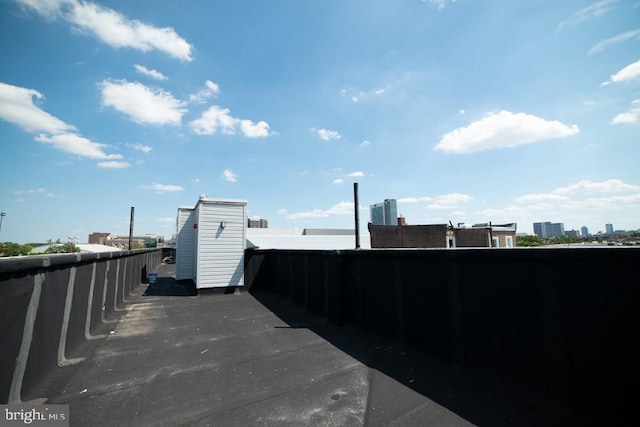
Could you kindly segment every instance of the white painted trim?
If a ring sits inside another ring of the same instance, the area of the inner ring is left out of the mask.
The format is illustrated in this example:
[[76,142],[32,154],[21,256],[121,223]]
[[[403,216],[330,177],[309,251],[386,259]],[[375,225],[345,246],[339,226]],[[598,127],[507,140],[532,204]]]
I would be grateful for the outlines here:
[[94,261],[93,266],[88,298],[87,305],[87,309],[85,323],[85,339],[88,340],[101,339],[106,337],[106,334],[96,335],[91,335],[90,331],[91,323],[91,316],[94,294],[95,282],[97,265]]
[[34,286],[26,314],[21,344],[14,369],[13,375],[8,397],[8,404],[16,404],[21,403],[21,390],[30,350],[31,343],[33,338],[33,332],[39,306],[40,298],[42,289],[42,285],[45,279],[44,273],[39,273],[34,276]]
[[71,312],[75,281],[77,268],[74,266],[70,268],[69,281],[68,283],[64,309],[63,318],[58,349],[58,355],[57,362],[59,367],[62,367],[72,365],[84,361],[86,358],[77,358],[69,359],[65,358],[66,342],[68,332],[69,320]]
[[110,262],[109,259],[106,263],[106,268],[104,280],[103,295],[100,314],[102,323],[109,324],[116,323],[116,320],[108,320],[104,317],[106,306],[105,307],[107,297],[108,281],[108,274],[110,270]]

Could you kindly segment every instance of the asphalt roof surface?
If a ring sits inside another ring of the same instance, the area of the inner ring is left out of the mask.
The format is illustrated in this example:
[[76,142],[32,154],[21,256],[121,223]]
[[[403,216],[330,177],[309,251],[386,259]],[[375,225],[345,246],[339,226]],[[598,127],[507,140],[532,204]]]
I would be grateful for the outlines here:
[[99,342],[89,360],[79,365],[65,382],[64,391],[51,399],[51,403],[70,404],[71,425],[135,425],[290,426],[313,425],[335,426],[384,425],[449,426],[482,425],[560,425],[579,424],[575,413],[520,394],[501,384],[463,372],[457,367],[350,328],[334,326],[272,295],[254,295],[244,292],[197,292],[190,286],[176,284],[171,278],[173,265],[164,265],[158,269],[159,283],[141,287],[139,294],[130,299],[126,312],[106,339]]

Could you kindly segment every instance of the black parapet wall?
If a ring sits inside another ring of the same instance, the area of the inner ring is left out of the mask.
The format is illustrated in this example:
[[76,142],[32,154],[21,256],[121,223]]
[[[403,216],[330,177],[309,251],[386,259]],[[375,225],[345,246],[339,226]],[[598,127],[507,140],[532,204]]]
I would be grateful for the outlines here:
[[494,376],[501,381],[560,400],[609,407],[630,405],[640,379],[640,347],[636,343],[640,330],[640,248],[605,247],[595,248],[433,249],[429,250],[389,249],[335,251],[247,250],[245,280],[251,292],[273,292],[339,324],[351,324],[371,333],[387,337],[453,362],[466,369]]
[[62,371],[72,369],[84,359],[92,349],[92,344],[105,337],[126,307],[127,296],[142,283],[141,271],[153,271],[161,262],[161,249],[147,249],[96,254],[66,254],[43,256],[15,257],[0,259],[0,403],[41,402],[47,400],[47,396],[59,392]]

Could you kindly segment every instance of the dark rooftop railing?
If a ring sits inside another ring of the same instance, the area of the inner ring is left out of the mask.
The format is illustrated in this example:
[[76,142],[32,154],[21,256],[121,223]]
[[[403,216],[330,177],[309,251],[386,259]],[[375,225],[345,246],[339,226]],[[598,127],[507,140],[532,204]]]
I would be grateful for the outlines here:
[[41,256],[15,257],[0,259],[0,326],[0,403],[37,402],[60,386],[61,370],[68,369],[83,361],[91,349],[91,341],[106,337],[124,309],[132,290],[146,280],[147,273],[160,264],[161,249],[152,249],[88,254],[72,254]]
[[[273,250],[247,249],[245,260],[245,288],[255,295],[276,294],[338,325],[352,325],[366,332],[395,341],[461,367],[561,402],[618,414],[634,407],[635,388],[640,379],[640,349],[635,343],[640,331],[640,248],[613,248],[557,249],[367,250],[329,251]],[[69,373],[89,357],[96,341],[112,331],[133,292],[160,263],[161,249],[109,253],[22,257],[0,260],[0,403],[31,402],[61,392]]]
[[508,249],[303,251],[299,250],[251,250],[247,252],[245,284],[257,295],[264,291],[277,294],[335,323],[355,325],[365,331],[395,340],[461,366],[520,388],[581,407],[630,409],[640,377],[640,347],[636,343],[640,330],[640,248],[546,249]]

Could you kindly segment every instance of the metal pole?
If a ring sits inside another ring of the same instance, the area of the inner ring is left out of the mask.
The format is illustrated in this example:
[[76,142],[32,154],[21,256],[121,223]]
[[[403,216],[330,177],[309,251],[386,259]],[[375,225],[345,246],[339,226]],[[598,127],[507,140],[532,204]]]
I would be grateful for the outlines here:
[[0,212],[0,230],[1,232],[2,225],[2,221],[3,219],[6,215],[6,213],[4,212]]
[[356,181],[354,184],[354,198],[355,232],[355,248],[360,250],[360,242],[359,219],[359,211],[358,188],[358,184]]
[[128,249],[131,250],[132,248],[133,233],[134,219],[134,212],[135,208],[131,206],[130,223],[129,238],[128,245]]

